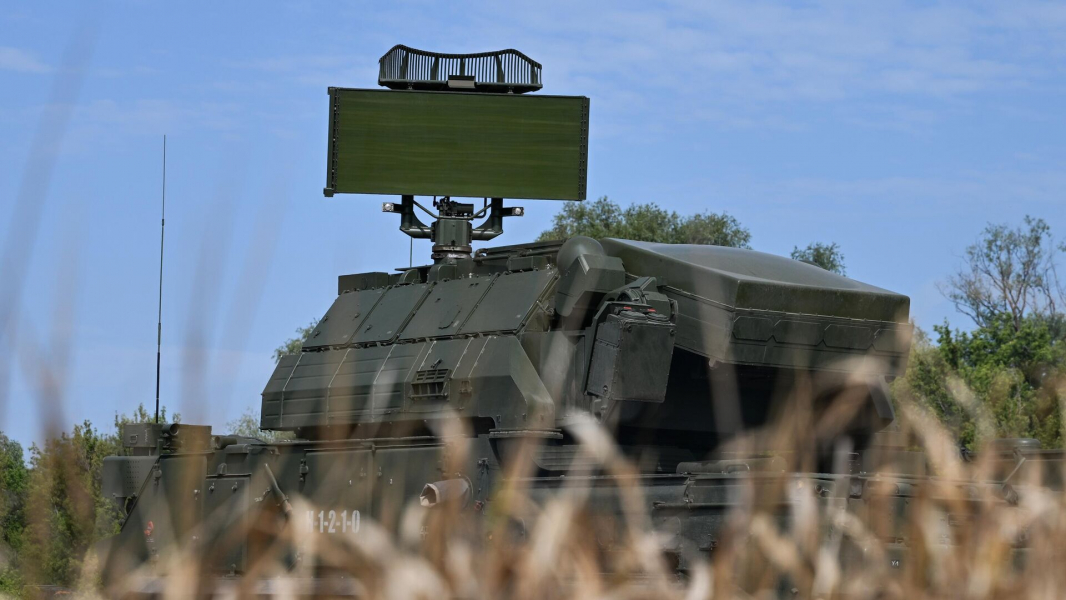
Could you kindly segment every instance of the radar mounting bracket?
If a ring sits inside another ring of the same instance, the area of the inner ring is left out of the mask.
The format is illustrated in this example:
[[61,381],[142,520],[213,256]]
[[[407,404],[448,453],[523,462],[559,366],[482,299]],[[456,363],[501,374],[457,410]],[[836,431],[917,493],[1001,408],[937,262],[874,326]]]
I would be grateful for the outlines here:
[[[456,201],[447,196],[433,199],[434,212],[416,201],[413,195],[402,195],[400,203],[384,202],[381,211],[399,214],[401,218],[400,231],[415,239],[429,239],[433,240],[432,257],[435,264],[454,264],[458,259],[472,258],[472,241],[483,241],[490,240],[503,233],[503,218],[524,216],[523,207],[504,207],[502,198],[486,198],[482,207],[475,211],[475,204]],[[429,225],[424,224],[415,212],[417,207],[435,220]],[[473,219],[486,218],[479,226],[473,227]]]

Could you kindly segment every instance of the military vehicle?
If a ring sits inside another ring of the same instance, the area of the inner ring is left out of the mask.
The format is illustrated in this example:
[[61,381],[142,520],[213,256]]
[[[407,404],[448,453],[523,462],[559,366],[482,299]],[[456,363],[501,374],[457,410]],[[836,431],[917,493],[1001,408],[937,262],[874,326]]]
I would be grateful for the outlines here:
[[[104,493],[124,508],[124,524],[106,560],[111,580],[182,544],[203,543],[203,568],[224,577],[247,575],[267,552],[279,553],[268,524],[289,520],[313,536],[358,536],[368,519],[394,529],[407,507],[454,506],[476,519],[491,514],[506,478],[519,477],[533,499],[548,497],[564,485],[582,488],[606,514],[619,511],[618,483],[583,452],[570,423],[602,423],[632,463],[654,527],[669,532],[663,547],[679,571],[714,550],[722,534],[724,512],[744,501],[736,492],[738,480],[770,483],[763,474],[797,468],[773,453],[730,450],[730,442],[794,410],[799,397],[816,418],[844,397],[848,408],[816,445],[803,478],[816,483],[819,496],[861,503],[874,464],[870,448],[890,449],[899,473],[921,476],[922,462],[882,431],[895,420],[886,384],[905,371],[911,336],[909,298],[796,261],[746,249],[585,238],[472,249],[502,233],[504,218],[521,217],[525,209],[505,206],[505,199],[584,201],[586,191],[590,101],[585,97],[541,96],[541,65],[514,49],[478,54],[438,54],[396,45],[380,59],[379,90],[329,88],[326,194],[395,195],[382,209],[398,216],[402,233],[432,241],[432,264],[339,276],[337,297],[297,354],[281,357],[262,394],[261,428],[271,432],[291,432],[293,440],[269,444],[254,438],[214,434],[204,425],[145,423],[122,429],[128,455],[106,459]],[[292,548],[280,552],[294,563],[303,558]],[[846,447],[844,469],[832,461]],[[307,499],[301,514],[293,508],[296,498]]]

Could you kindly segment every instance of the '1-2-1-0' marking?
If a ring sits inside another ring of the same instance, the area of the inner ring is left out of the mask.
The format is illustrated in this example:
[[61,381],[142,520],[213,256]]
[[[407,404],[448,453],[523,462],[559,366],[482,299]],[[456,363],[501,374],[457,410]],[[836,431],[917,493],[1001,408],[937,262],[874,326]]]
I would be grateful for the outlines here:
[[356,510],[343,510],[338,514],[336,510],[321,511],[308,510],[306,523],[308,531],[323,533],[358,533],[360,526],[360,512]]

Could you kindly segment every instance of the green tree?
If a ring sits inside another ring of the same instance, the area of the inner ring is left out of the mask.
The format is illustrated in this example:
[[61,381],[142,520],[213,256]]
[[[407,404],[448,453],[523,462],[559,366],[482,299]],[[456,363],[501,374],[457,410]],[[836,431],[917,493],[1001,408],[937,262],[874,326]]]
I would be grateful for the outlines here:
[[[113,423],[116,442],[121,446],[121,441],[117,436],[121,435],[121,427],[126,424],[145,423],[149,423],[154,422],[155,418],[154,412],[149,412],[142,402],[130,415],[116,412]],[[177,423],[181,423],[181,413],[173,413],[168,421],[167,410],[165,405],[160,406],[160,423],[166,423],[170,422]]]
[[1020,330],[1027,315],[1033,314],[1046,319],[1054,319],[1062,307],[1065,298],[1057,275],[1055,257],[1066,248],[1055,244],[1050,228],[1042,219],[1026,216],[1022,225],[1014,228],[1004,224],[988,224],[975,243],[966,248],[963,265],[956,273],[940,284],[941,293],[953,302],[957,310],[969,316],[978,326],[994,326],[1002,314],[1009,314],[1014,330]]
[[891,384],[894,398],[903,398],[924,405],[933,412],[948,429],[953,432],[962,444],[969,448],[973,447],[976,434],[972,415],[957,399],[949,386],[949,381],[954,375],[954,371],[941,352],[940,347],[933,342],[925,331],[915,325],[906,374]]
[[21,588],[21,580],[18,556],[22,548],[26,525],[26,500],[29,476],[29,471],[24,461],[23,450],[19,443],[0,433],[0,594],[16,594]]
[[733,217],[725,213],[718,214],[707,212],[683,217],[675,212],[666,210],[653,203],[633,204],[623,209],[605,196],[593,202],[578,202],[564,203],[561,209],[553,218],[552,228],[540,234],[538,240],[558,240],[580,235],[601,239],[609,237],[642,241],[683,244],[698,244],[750,248],[751,233]]
[[911,350],[907,374],[892,385],[894,395],[913,399],[929,407],[966,448],[975,449],[983,440],[977,426],[977,413],[982,412],[990,419],[993,430],[985,433],[997,437],[1033,437],[1049,448],[1062,446],[1062,418],[1060,409],[1066,376],[1066,342],[1060,337],[1056,337],[1048,320],[1035,315],[1025,317],[1017,331],[1010,313],[1001,313],[995,320],[970,332],[951,329],[947,323],[933,327],[938,338],[936,345],[918,328]]
[[[1055,245],[1049,226],[1042,220],[1026,216],[1021,227],[988,224],[975,242],[966,248],[964,265],[941,286],[941,292],[977,325],[971,332],[952,329],[947,322],[935,327],[936,345],[920,334],[912,346],[907,374],[894,385],[894,393],[907,395],[927,404],[967,447],[974,448],[984,436],[1038,438],[1046,448],[1063,446],[1061,409],[1066,378],[1066,315],[1062,314],[1063,295],[1057,275],[1055,259],[1064,248]],[[988,422],[991,428],[978,430],[978,422]]]
[[[113,432],[100,432],[88,420],[75,426],[70,433],[63,433],[31,448],[27,469],[20,445],[0,435],[0,568],[0,593],[18,594],[24,584],[69,586],[75,583],[88,548],[102,538],[118,532],[120,510],[101,491],[103,462],[105,457],[124,453],[119,434],[122,424],[153,421],[154,417],[141,403],[131,415],[115,414]],[[166,408],[160,407],[161,421],[168,421]],[[180,415],[174,414],[168,420],[180,423]]]
[[273,357],[277,363],[281,358],[286,355],[297,354],[301,351],[303,344],[318,325],[320,319],[314,319],[305,327],[298,327],[295,331],[297,335],[285,341],[282,345],[275,349]]
[[267,431],[260,429],[259,416],[253,408],[248,408],[240,417],[227,423],[227,430],[230,434],[248,437],[257,438],[265,442],[270,443],[295,439],[295,436],[290,432]]
[[811,242],[804,250],[795,246],[791,254],[792,259],[808,263],[841,275],[846,275],[846,270],[844,262],[844,256],[837,243],[826,244],[819,242]]
[[937,326],[940,353],[946,364],[963,380],[993,417],[998,435],[1005,437],[1035,437],[1048,447],[1061,447],[1060,383],[1064,374],[1063,368],[1066,363],[1066,343],[1053,335],[1047,320],[1037,315],[1026,315],[1017,326],[1012,313],[1002,312],[986,324],[970,332],[952,331],[947,325]]
[[104,498],[100,488],[103,459],[107,456],[118,454],[121,449],[117,436],[101,434],[88,420],[68,432],[47,440],[41,446],[33,445],[30,451],[31,470],[28,482],[26,539],[19,559],[26,583],[70,586],[74,583],[80,572],[81,563],[89,547],[99,539],[115,532],[118,516],[116,507]]

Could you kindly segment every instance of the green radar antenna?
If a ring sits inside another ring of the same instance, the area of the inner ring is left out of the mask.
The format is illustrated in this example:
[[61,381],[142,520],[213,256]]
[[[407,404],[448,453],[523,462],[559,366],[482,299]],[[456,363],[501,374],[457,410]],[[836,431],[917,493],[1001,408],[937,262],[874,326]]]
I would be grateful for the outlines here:
[[[329,88],[330,112],[326,196],[344,193],[400,196],[400,201],[384,201],[382,211],[401,215],[400,230],[413,238],[430,239],[433,243],[432,258],[436,264],[451,264],[472,256],[472,242],[490,240],[503,233],[503,217],[523,216],[523,207],[504,207],[504,198],[584,201],[586,195],[589,109],[588,97],[527,95],[542,88],[542,66],[514,49],[470,54],[435,53],[397,45],[380,58],[378,83],[387,90]],[[416,208],[433,220],[428,225],[419,218]],[[431,202],[419,202],[415,196],[432,197]],[[484,218],[476,227],[472,221]]]

